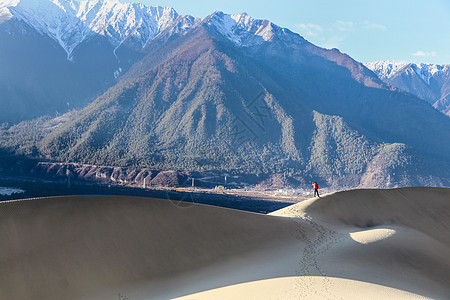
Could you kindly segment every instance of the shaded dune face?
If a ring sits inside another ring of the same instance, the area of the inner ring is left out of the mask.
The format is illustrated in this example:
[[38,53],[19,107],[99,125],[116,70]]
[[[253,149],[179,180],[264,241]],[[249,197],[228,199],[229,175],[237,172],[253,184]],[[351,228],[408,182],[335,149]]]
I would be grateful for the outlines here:
[[[232,210],[201,205],[186,206],[182,203],[157,199],[111,196],[77,196],[73,197],[59,197],[0,203],[0,236],[2,240],[0,248],[0,299],[75,299],[92,295],[101,290],[115,291],[118,286],[144,280],[156,280],[195,269],[233,256],[264,247],[270,243],[280,243],[290,236],[291,224],[289,220]],[[116,296],[120,290],[111,293]]]

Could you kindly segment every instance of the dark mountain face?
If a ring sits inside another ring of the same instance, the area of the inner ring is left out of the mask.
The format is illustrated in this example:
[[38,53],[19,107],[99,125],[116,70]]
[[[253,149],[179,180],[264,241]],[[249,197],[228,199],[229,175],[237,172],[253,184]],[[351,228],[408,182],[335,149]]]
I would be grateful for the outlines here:
[[[335,49],[327,50],[312,45],[297,35],[298,38],[274,38],[273,40],[243,49],[247,56],[257,60],[270,69],[271,78],[283,83],[283,87],[299,97],[302,103],[307,103],[310,108],[324,114],[341,116],[350,126],[374,141],[394,143],[398,142],[407,144],[425,155],[444,161],[449,161],[450,143],[445,142],[430,149],[429,145],[435,144],[435,139],[440,139],[445,136],[446,141],[450,139],[450,122],[445,117],[418,98],[406,93],[395,91],[384,83],[368,69],[348,56]],[[290,98],[280,99],[286,101],[286,106],[291,104]],[[208,29],[216,36],[215,30]],[[296,111],[289,108],[288,111]]]
[[433,106],[434,107],[438,110],[450,117],[450,93],[449,93],[444,97],[434,103]]
[[349,57],[334,50],[319,49],[302,39],[290,41],[282,38],[250,48],[237,46],[213,30],[205,22],[184,34],[163,34],[149,45],[149,54],[133,66],[119,83],[82,110],[56,126],[54,121],[42,121],[42,141],[37,144],[37,152],[54,160],[125,166],[144,166],[163,169],[218,170],[258,174],[280,173],[285,172],[306,182],[313,178],[334,186],[389,187],[399,185],[448,185],[450,176],[446,167],[449,161],[450,124],[448,119],[418,99],[389,89],[372,73]]
[[406,66],[403,71],[393,75],[392,77],[386,80],[390,84],[403,90],[408,91],[418,96],[431,104],[434,104],[435,100],[439,98],[439,94],[437,90],[432,88],[417,74],[412,70],[410,66]]
[[[106,159],[101,163],[108,163],[118,160],[126,164],[134,162],[161,164],[166,167],[197,168],[241,168],[244,161],[242,156],[249,155],[247,164],[260,159],[256,149],[274,143],[272,150],[266,150],[266,156],[278,157],[284,152],[278,145],[282,126],[291,126],[284,115],[275,116],[274,112],[285,114],[282,109],[277,107],[274,97],[287,93],[279,87],[269,87],[273,93],[268,93],[264,80],[270,78],[263,69],[254,64],[241,63],[228,55],[234,50],[205,34],[200,27],[173,56],[139,77],[123,83],[109,91],[80,113],[75,123],[67,124],[61,131],[51,136],[57,138],[44,141],[44,150],[61,144],[61,137],[67,135],[79,125],[88,126],[85,136],[89,139],[84,139],[83,135],[70,137],[74,142],[66,154],[68,159],[80,160],[87,153],[98,153],[100,159]],[[242,145],[248,143],[256,147],[253,152],[245,153],[248,149]],[[297,148],[293,145],[293,155],[298,160]],[[256,75],[250,75],[247,68],[253,68]],[[59,154],[64,146],[49,155]],[[242,59],[238,53],[233,53],[237,59]],[[303,112],[304,117],[309,117],[308,112]],[[95,151],[89,148],[95,146]]]

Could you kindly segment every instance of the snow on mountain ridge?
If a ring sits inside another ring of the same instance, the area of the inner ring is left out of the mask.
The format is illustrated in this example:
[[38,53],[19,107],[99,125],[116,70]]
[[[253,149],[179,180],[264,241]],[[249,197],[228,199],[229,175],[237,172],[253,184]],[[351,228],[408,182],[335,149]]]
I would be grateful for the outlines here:
[[419,64],[411,64],[411,68],[428,84],[430,84],[430,79],[436,74],[442,71],[444,67],[439,65],[433,64],[428,64],[423,63]]
[[276,38],[286,38],[293,40],[291,36],[295,34],[297,38],[301,38],[300,36],[284,28],[278,26],[267,20],[255,19],[245,13],[237,14],[226,14],[219,11],[208,17],[206,21],[207,26],[214,28],[221,34],[236,45],[242,47],[249,47],[263,43],[272,41]]
[[398,72],[404,69],[409,64],[405,63],[396,63],[389,61],[375,61],[377,62],[373,62],[365,63],[364,65],[375,73],[383,80],[391,77]]
[[[117,0],[84,0],[80,1],[68,0],[0,0],[8,11],[16,18],[22,20],[42,34],[47,35],[59,43],[67,54],[67,58],[71,60],[74,49],[83,42],[95,34],[99,34],[105,36],[112,46],[114,54],[124,41],[131,38],[133,44],[138,45],[144,48],[146,44],[171,25],[177,19],[178,15],[174,9],[148,6],[140,3],[124,3]],[[249,47],[278,39],[298,42],[304,39],[300,36],[267,20],[254,19],[245,13],[239,14],[226,14],[222,12],[216,12],[205,19],[205,24],[219,33],[239,47]],[[190,27],[198,25],[199,22],[191,20],[178,29],[185,31]]]
[[449,91],[450,85],[450,64],[440,65],[423,63],[417,64],[413,63],[403,64],[397,64],[387,61],[379,61],[364,64],[381,78],[380,79],[393,86],[411,93],[431,104],[435,108],[450,117],[450,95]]
[[68,40],[70,39],[79,38],[79,33],[77,30],[73,30],[76,25],[77,21],[73,12],[73,8],[72,3],[66,2],[62,5],[58,0],[39,1],[27,0],[22,0],[17,3],[17,5],[9,8],[10,11],[13,16],[23,21],[34,28],[43,35],[48,35],[62,46],[69,56],[75,46],[70,44]]
[[0,3],[0,8],[6,7],[17,6],[17,4],[21,1],[19,0],[2,0]]
[[378,61],[374,62],[371,62],[363,64],[375,73],[383,80],[388,79],[396,75],[397,73],[405,71],[408,74],[412,72],[416,73],[419,76],[428,84],[430,84],[430,79],[437,74],[441,73],[445,70],[448,69],[449,65],[442,65],[422,63],[418,64],[412,63],[396,63],[389,61]]
[[133,38],[143,47],[150,40],[172,23],[178,15],[173,8],[151,7],[136,3],[123,3],[116,0],[71,1],[67,0],[2,0],[7,2],[3,4],[13,16],[25,22],[42,34],[47,35],[59,43],[66,52],[69,61],[72,57],[72,52],[76,47],[95,33],[105,36],[116,50],[129,36]]

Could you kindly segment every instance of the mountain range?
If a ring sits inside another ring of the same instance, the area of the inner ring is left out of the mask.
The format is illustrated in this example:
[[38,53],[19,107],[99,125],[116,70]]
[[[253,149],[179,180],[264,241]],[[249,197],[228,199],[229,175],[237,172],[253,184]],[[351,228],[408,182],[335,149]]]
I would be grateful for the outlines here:
[[450,64],[445,65],[427,64],[423,63],[419,64],[409,63],[395,63],[388,61],[379,61],[377,62],[367,63],[364,65],[373,71],[385,82],[391,85],[409,92],[419,97],[433,105],[437,109],[450,117]]
[[[450,186],[450,119],[417,96],[386,83],[365,66],[336,49],[323,49],[312,44],[296,33],[265,20],[254,19],[244,13],[231,15],[216,11],[202,20],[189,16],[180,16],[172,9],[150,8],[140,4],[127,4],[112,0],[72,2],[64,0],[41,0],[39,5],[31,4],[30,0],[22,0],[14,6],[0,7],[4,21],[0,26],[0,59],[11,62],[0,77],[1,101],[12,107],[0,117],[13,124],[4,124],[0,129],[0,139],[3,153],[52,161],[199,171],[206,170],[252,174],[286,174],[300,185],[315,180],[322,184],[335,187],[387,187],[417,185]],[[42,116],[49,107],[58,107],[62,113],[73,107],[78,108],[56,117],[49,116],[14,124],[26,118]],[[13,106],[19,102],[24,104],[15,117]],[[39,66],[42,59],[51,61],[48,66]],[[37,11],[51,16],[37,19]],[[64,106],[68,98],[76,104]],[[43,55],[52,49],[56,55]],[[5,73],[18,71],[15,77]]]
[[178,14],[172,8],[148,7],[142,4],[122,3],[116,0],[100,1],[34,0],[1,0],[0,5],[0,62],[2,66],[0,73],[0,99],[4,108],[0,113],[0,120],[13,123],[47,114],[55,116],[66,112],[74,108],[81,108],[103,93],[111,86],[117,83],[117,77],[143,56],[142,49],[148,41],[155,37],[177,18]]

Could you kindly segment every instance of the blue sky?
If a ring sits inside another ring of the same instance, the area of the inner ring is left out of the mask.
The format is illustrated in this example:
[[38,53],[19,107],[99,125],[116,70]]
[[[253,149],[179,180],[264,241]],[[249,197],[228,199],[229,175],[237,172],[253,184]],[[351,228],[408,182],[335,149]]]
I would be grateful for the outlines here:
[[397,62],[405,62],[450,64],[450,0],[293,0],[266,1],[222,0],[213,1],[209,0],[186,1],[174,0],[120,0],[124,2],[139,2],[149,5],[156,5],[173,7],[179,14],[187,14],[202,18],[217,10],[227,13],[238,13],[245,12],[254,18],[267,19],[277,24],[298,33],[314,44],[327,48],[336,48],[348,54],[358,61],[365,62],[380,60],[389,60]]

